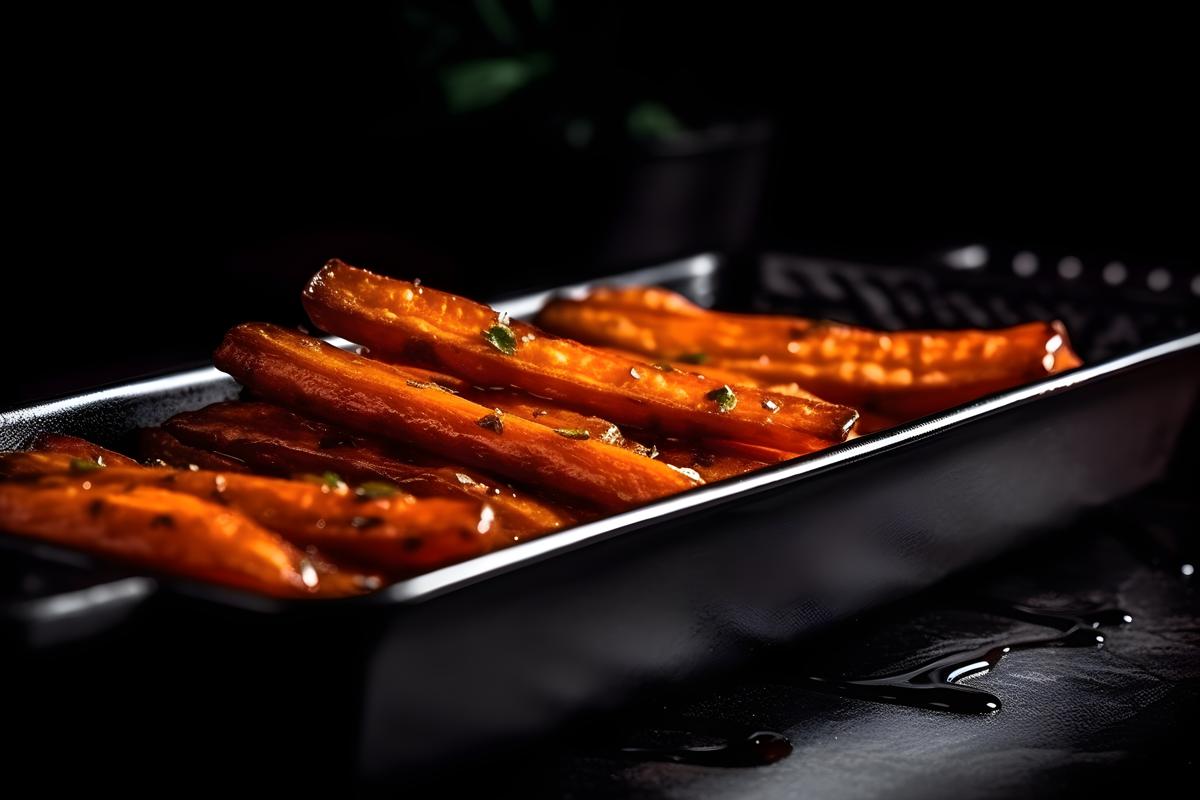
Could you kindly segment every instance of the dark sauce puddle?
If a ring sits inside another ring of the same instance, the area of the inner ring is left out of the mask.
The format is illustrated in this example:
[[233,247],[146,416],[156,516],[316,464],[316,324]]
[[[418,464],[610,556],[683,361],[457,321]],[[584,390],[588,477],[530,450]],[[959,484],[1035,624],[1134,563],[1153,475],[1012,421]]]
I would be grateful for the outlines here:
[[[972,650],[949,654],[921,667],[895,675],[863,680],[832,679],[813,676],[806,679],[803,686],[819,691],[879,702],[967,714],[990,714],[1001,710],[1001,700],[995,694],[959,683],[968,678],[984,674],[996,667],[1005,655],[1013,651],[1050,647],[1100,648],[1106,639],[1098,629],[1103,626],[1117,626],[1132,623],[1132,616],[1118,608],[1072,613],[1054,613],[1021,606],[982,600],[970,604],[972,608],[988,614],[1005,617],[1057,630],[1057,635],[1004,640]],[[752,767],[772,764],[790,755],[793,747],[785,735],[770,731],[756,731],[747,735],[734,734],[715,744],[671,746],[628,746],[616,748],[617,755],[636,759],[716,767]]]
[[950,654],[913,670],[894,675],[864,680],[841,680],[810,676],[805,684],[817,690],[868,700],[967,714],[989,714],[1001,710],[1001,699],[990,692],[964,685],[960,681],[989,672],[1008,652],[1048,647],[1101,647],[1106,638],[1096,630],[1101,626],[1131,624],[1132,616],[1118,609],[1108,609],[1071,615],[1050,613],[1016,605],[1003,605],[984,601],[978,607],[985,612],[1056,629],[1059,634],[1052,636],[1006,640],[971,650]]
[[790,755],[793,748],[787,737],[780,733],[768,731],[757,731],[743,737],[732,737],[723,742],[713,745],[661,747],[622,747],[617,751],[622,755],[633,757],[639,760],[653,760],[704,766],[725,767],[741,767],[764,766],[778,761]]

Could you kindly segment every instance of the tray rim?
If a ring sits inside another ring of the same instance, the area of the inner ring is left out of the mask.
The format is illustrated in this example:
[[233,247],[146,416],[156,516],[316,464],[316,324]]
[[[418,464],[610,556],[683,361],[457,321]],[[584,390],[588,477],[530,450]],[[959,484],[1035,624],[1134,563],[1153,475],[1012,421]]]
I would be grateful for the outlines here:
[[[154,580],[190,595],[245,609],[267,612],[303,607],[323,609],[417,604],[546,559],[680,516],[787,485],[934,437],[984,416],[990,416],[1044,397],[1072,390],[1190,350],[1200,351],[1200,332],[1193,332],[1135,351],[994,394],[951,409],[742,476],[694,488],[684,492],[401,581],[365,596],[339,599],[280,599],[190,579],[154,576]],[[0,427],[37,417],[82,411],[95,404],[232,381],[229,376],[210,365],[118,384],[6,410],[0,410]],[[659,265],[495,300],[490,304],[519,318],[531,315],[550,297],[581,292],[603,283],[654,283],[715,276],[724,261],[715,254],[705,253]],[[342,338],[330,337],[325,340],[344,348],[355,346]]]

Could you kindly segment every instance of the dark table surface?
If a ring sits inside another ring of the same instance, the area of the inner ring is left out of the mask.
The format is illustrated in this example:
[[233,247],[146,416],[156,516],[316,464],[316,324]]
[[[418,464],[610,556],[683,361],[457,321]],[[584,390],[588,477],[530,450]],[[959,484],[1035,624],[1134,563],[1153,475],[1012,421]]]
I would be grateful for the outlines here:
[[[1194,742],[1200,705],[1200,600],[1188,565],[1195,564],[1196,502],[1183,491],[1160,488],[1088,517],[1073,529],[1049,534],[1037,544],[906,602],[856,619],[824,635],[766,655],[756,665],[689,696],[669,699],[578,730],[526,757],[486,771],[486,786],[494,793],[542,797],[722,798],[879,798],[1072,796],[1085,791],[1105,795],[1170,778],[1188,782],[1196,767]],[[1062,613],[1117,607],[1132,615],[1133,624],[1101,628],[1104,645],[1080,648],[1053,647],[1010,652],[993,670],[965,682],[1001,697],[1003,709],[991,715],[960,714],[884,703],[813,691],[805,676],[867,678],[907,671],[952,653],[1016,638],[1053,636],[1056,631],[978,609],[986,597]],[[754,730],[782,732],[792,744],[792,754],[766,766],[734,767],[674,763],[659,756],[621,752],[622,747],[715,745]]]

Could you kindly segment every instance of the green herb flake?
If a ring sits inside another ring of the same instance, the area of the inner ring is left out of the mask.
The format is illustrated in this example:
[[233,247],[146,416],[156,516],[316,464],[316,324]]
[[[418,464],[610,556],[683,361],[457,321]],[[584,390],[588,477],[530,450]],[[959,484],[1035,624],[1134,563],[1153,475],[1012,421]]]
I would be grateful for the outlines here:
[[554,428],[554,432],[566,438],[577,440],[586,440],[590,439],[590,434],[588,430],[582,429]]
[[365,500],[387,499],[393,497],[399,493],[398,487],[393,484],[382,481],[369,481],[361,484],[355,489],[355,495],[359,498]]
[[726,413],[732,410],[737,404],[737,398],[735,393],[727,384],[706,394],[706,399],[714,401],[717,405],[720,413]]
[[102,469],[106,466],[101,459],[81,458],[72,458],[70,462],[70,469],[74,472],[90,472]]
[[678,371],[670,364],[664,362],[652,364],[654,368],[660,371],[669,373]]
[[509,326],[501,322],[498,322],[483,332],[484,339],[503,354],[511,356],[516,354],[517,340],[514,332]]
[[696,365],[702,365],[708,362],[708,355],[702,352],[696,352],[679,356],[678,361],[685,363]]

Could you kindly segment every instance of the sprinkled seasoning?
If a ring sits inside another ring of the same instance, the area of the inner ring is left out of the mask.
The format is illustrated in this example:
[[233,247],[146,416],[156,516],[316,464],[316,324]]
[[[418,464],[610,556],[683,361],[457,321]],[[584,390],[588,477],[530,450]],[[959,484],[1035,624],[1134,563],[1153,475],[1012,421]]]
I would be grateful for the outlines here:
[[726,413],[733,409],[737,403],[737,396],[727,384],[706,394],[706,398],[716,403],[720,413]]
[[479,426],[499,434],[503,433],[503,426],[502,416],[503,412],[499,409],[495,409],[493,413],[489,413],[476,421]]
[[693,480],[698,482],[702,482],[701,476],[694,469],[683,467],[678,467],[668,463],[667,466]]
[[774,401],[770,399],[764,399],[762,402],[762,407],[772,413],[776,413],[780,409],[780,405]]
[[510,327],[501,321],[482,332],[484,339],[501,352],[510,356],[515,355],[517,343],[516,336]]
[[566,438],[577,440],[586,440],[590,439],[590,433],[585,429],[554,428],[554,432]]
[[391,498],[399,492],[398,488],[393,484],[382,481],[369,481],[361,484],[355,490],[356,497],[362,501]]

